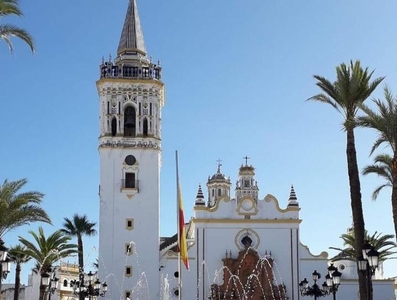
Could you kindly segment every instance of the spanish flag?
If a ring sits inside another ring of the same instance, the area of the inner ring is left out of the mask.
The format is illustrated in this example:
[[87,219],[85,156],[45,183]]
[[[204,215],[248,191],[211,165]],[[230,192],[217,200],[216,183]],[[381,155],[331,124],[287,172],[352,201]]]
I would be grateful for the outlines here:
[[178,249],[180,254],[180,258],[181,260],[184,264],[187,270],[189,270],[189,266],[187,246],[186,233],[185,223],[184,216],[184,212],[181,187],[179,182],[178,161],[178,152],[176,152],[176,158],[177,186],[177,196],[178,218]]

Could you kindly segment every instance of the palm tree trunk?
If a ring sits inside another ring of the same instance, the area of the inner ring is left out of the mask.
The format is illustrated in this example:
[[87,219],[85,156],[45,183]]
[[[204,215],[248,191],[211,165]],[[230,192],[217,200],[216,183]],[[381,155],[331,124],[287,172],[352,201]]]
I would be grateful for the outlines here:
[[82,238],[80,237],[78,237],[78,254],[79,266],[82,270],[84,268],[84,264],[83,249],[83,245]]
[[[83,250],[83,246],[82,237],[80,236],[79,235],[77,239],[78,241],[78,254],[79,266],[80,272],[84,272],[84,263]],[[80,290],[79,299],[80,300],[84,300],[85,296],[84,298],[83,292],[82,294]]]
[[[352,127],[351,129],[347,129],[347,147],[346,149],[348,172],[350,188],[351,206],[353,218],[354,231],[355,239],[355,247],[356,259],[362,255],[362,248],[364,244],[365,227],[362,204],[361,197],[361,192],[359,174],[355,144],[354,131]],[[359,284],[360,300],[367,300],[367,296],[366,281],[365,275],[357,267],[357,271],[359,280]]]
[[391,200],[392,204],[392,208],[393,218],[396,236],[396,240],[397,238],[397,151],[394,155],[392,162],[393,179],[392,192]]
[[20,282],[21,264],[18,262],[17,261],[15,272],[15,277],[14,296],[14,300],[18,300],[19,296]]

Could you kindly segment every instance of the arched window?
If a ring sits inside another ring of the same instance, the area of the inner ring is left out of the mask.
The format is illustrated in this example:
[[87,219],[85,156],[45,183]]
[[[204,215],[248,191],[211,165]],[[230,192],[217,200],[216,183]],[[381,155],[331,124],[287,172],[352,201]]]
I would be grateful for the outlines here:
[[68,286],[68,281],[65,279],[63,282],[63,286],[66,287]]
[[218,189],[218,196],[221,196],[221,189]]
[[124,112],[124,136],[127,137],[135,137],[136,135],[136,111],[134,107],[130,106],[126,108]]
[[147,118],[144,118],[143,123],[143,136],[146,137],[148,136],[148,123]]
[[114,136],[117,134],[117,121],[115,117],[113,117],[111,123],[111,135]]

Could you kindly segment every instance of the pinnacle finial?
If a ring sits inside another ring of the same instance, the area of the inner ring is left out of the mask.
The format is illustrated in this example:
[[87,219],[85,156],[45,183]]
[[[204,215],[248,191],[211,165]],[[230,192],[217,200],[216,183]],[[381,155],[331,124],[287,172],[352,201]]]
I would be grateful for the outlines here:
[[205,205],[204,197],[203,192],[201,186],[201,184],[199,184],[198,190],[196,198],[195,205]]
[[297,197],[293,186],[292,184],[291,187],[289,201],[297,201]]
[[297,198],[293,185],[291,185],[290,196],[288,201],[289,201],[288,207],[289,206],[298,206],[298,202]]
[[118,48],[118,56],[126,52],[138,52],[146,56],[146,51],[143,34],[140,22],[140,20],[136,3],[136,0],[130,0],[129,3],[124,24],[122,31]]

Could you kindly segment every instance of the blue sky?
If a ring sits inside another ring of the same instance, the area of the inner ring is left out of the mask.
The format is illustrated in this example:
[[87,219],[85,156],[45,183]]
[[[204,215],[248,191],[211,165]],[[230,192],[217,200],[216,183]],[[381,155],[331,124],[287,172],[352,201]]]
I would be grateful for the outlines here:
[[[339,236],[352,224],[345,154],[345,134],[341,129],[342,117],[329,106],[304,100],[319,92],[311,75],[318,74],[334,80],[335,65],[359,58],[363,65],[375,70],[374,77],[387,76],[385,82],[397,92],[397,63],[396,59],[397,3],[391,0],[276,1],[264,0],[169,1],[137,0],[148,53],[163,65],[163,80],[166,85],[166,104],[163,111],[163,145],[161,234],[167,236],[176,232],[175,199],[175,171],[174,152],[178,149],[180,158],[180,176],[184,198],[186,219],[190,218],[199,182],[205,185],[208,176],[216,172],[216,159],[222,159],[222,171],[235,182],[243,156],[248,155],[255,168],[261,198],[272,193],[284,208],[287,204],[290,185],[294,184],[301,208],[301,239],[316,255],[332,246],[342,246]],[[29,178],[27,189],[41,191],[46,194],[43,205],[53,220],[53,227],[44,226],[48,233],[60,228],[64,217],[70,217],[76,212],[87,214],[92,221],[98,221],[99,157],[97,147],[99,106],[95,83],[99,76],[99,65],[102,57],[115,56],[128,1],[90,0],[33,1],[21,0],[24,18],[5,18],[0,21],[14,23],[29,30],[35,39],[37,51],[33,56],[24,44],[15,39],[15,52],[12,56],[4,43],[0,44],[0,81],[2,85],[0,117],[1,155],[0,180]],[[362,193],[366,226],[369,232],[394,233],[389,190],[382,192],[376,202],[371,201],[372,190],[382,181],[372,176],[362,178]],[[372,161],[368,154],[375,136],[370,130],[359,129],[355,132],[360,170]],[[40,225],[36,224],[9,233],[4,237],[7,245],[16,244],[18,235],[27,236],[27,231]],[[86,242],[86,253],[93,261],[97,256],[97,238],[88,238]],[[385,265],[386,276],[396,276],[397,263],[393,261]],[[382,86],[373,95],[382,98]],[[9,276],[6,282],[13,282],[13,277]],[[27,270],[22,281],[26,284]]]

